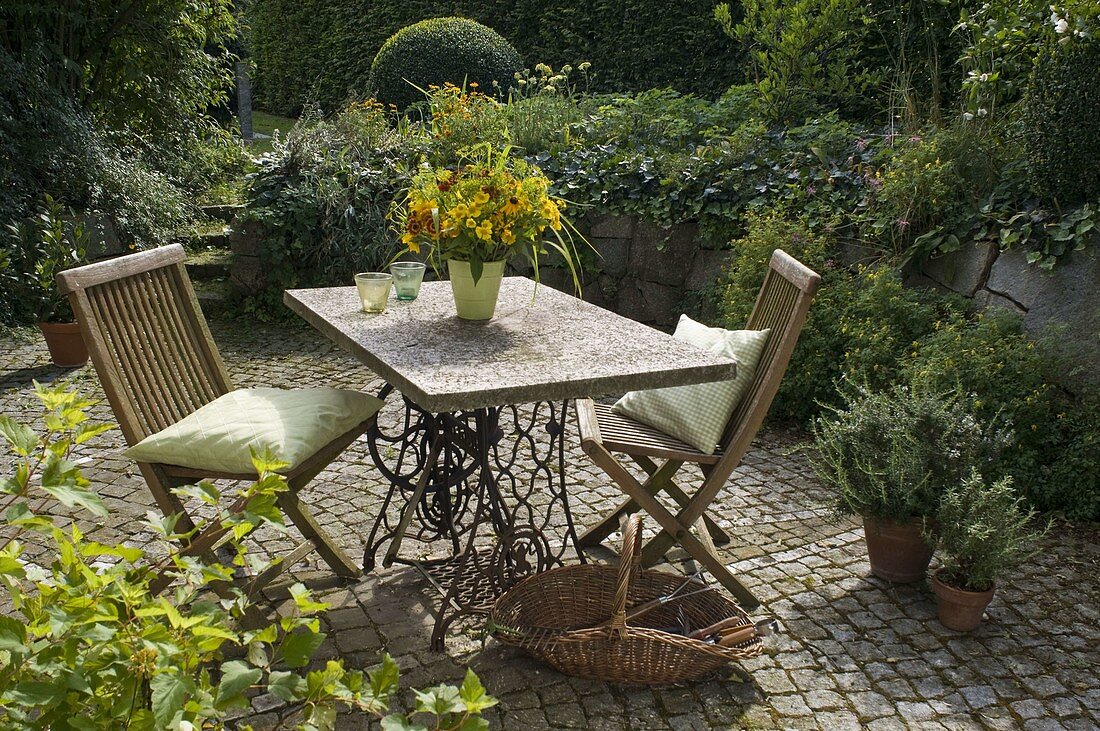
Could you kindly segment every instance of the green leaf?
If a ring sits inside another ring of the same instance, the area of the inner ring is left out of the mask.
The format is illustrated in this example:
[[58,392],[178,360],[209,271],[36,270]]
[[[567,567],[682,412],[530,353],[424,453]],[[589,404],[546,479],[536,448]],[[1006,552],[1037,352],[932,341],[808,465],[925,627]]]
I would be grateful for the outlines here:
[[75,434],[75,444],[81,444],[103,433],[114,429],[114,425],[110,424],[97,424],[93,425],[87,424],[83,424],[77,430]]
[[330,731],[335,727],[336,719],[336,710],[335,705],[331,703],[317,705],[312,707],[307,715],[307,720],[319,731]]
[[39,446],[39,439],[34,430],[15,421],[10,416],[0,416],[0,435],[9,443],[16,454],[23,456],[28,456]]
[[270,663],[264,644],[260,642],[253,642],[248,645],[247,656],[248,662],[257,667],[263,668],[267,668]]
[[191,689],[192,681],[188,678],[173,672],[163,672],[154,676],[150,682],[150,686],[152,690],[151,708],[158,727],[163,728],[167,727],[174,717],[182,708],[188,693]]
[[284,661],[291,668],[303,667],[308,663],[313,654],[325,639],[325,634],[306,629],[291,633],[285,637],[281,646],[281,653]]
[[80,506],[98,516],[103,517],[107,516],[109,512],[102,500],[97,494],[88,489],[69,484],[48,484],[44,483],[41,488],[67,507]]
[[427,731],[427,727],[423,725],[413,722],[403,714],[392,714],[382,718],[380,723],[383,731]]
[[12,651],[22,653],[27,650],[25,645],[26,639],[26,627],[22,622],[10,617],[0,615],[0,650]]
[[377,697],[384,697],[389,695],[397,685],[399,680],[399,668],[397,664],[389,653],[384,653],[380,667],[370,670],[368,673],[372,694]]
[[311,592],[300,582],[291,586],[289,590],[301,615],[310,615],[325,610],[330,606],[326,603],[312,600]]
[[59,684],[33,681],[27,681],[16,684],[8,693],[10,698],[20,704],[30,706],[42,706],[58,701],[63,697],[65,690]]
[[417,712],[431,713],[437,716],[443,716],[450,713],[459,713],[465,710],[465,706],[460,696],[458,688],[448,685],[440,685],[425,691],[413,690],[417,701],[416,708]]
[[18,578],[20,579],[25,577],[26,573],[24,566],[17,558],[7,555],[0,555],[0,575],[7,577]]
[[468,716],[458,727],[458,731],[485,731],[489,728],[489,724],[487,720],[479,716]]
[[480,680],[474,671],[468,668],[464,681],[459,692],[461,698],[465,705],[466,711],[470,713],[478,713],[499,703],[496,699],[488,695]]
[[223,708],[239,698],[244,690],[257,683],[262,676],[262,671],[243,662],[235,660],[223,663],[221,667],[222,677],[217,689],[216,698],[216,707]]
[[307,686],[305,679],[294,673],[287,671],[272,671],[269,676],[267,687],[268,692],[280,699],[291,703],[301,698],[305,693]]

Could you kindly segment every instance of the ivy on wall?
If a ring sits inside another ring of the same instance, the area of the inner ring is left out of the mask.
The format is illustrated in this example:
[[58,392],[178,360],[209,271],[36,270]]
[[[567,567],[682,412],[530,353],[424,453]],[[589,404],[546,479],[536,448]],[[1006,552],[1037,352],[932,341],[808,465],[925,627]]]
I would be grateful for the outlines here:
[[556,67],[588,60],[597,73],[595,90],[625,91],[670,86],[682,91],[715,96],[743,77],[738,54],[712,17],[713,0],[686,0],[670,3],[647,0],[280,0],[252,0],[244,11],[253,63],[256,106],[274,113],[296,114],[308,103],[318,103],[326,112],[338,108],[364,90],[372,61],[383,42],[400,28],[426,18],[453,15],[467,17],[496,29],[518,49],[528,67],[542,61]]

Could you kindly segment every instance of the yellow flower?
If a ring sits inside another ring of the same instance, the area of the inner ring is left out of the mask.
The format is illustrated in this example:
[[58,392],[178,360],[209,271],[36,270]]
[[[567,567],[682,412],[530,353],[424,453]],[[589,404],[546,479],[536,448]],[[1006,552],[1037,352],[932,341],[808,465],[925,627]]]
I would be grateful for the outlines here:
[[554,230],[560,230],[561,226],[560,219],[560,212],[558,207],[554,201],[550,199],[545,199],[542,204],[541,211],[542,216],[549,222],[550,227]]
[[486,220],[476,227],[476,233],[479,239],[486,241],[490,241],[492,236],[492,225],[490,221]]
[[460,220],[468,217],[470,214],[469,208],[460,202],[448,211],[448,216],[453,219]]
[[512,216],[519,212],[520,208],[520,200],[515,196],[511,196],[504,204],[502,208],[503,212],[507,215]]
[[475,206],[481,206],[489,202],[490,196],[483,190],[475,194],[473,198],[473,202]]
[[467,228],[476,229],[477,227],[477,221],[472,217],[466,219],[465,225]]
[[509,228],[504,228],[501,234],[501,239],[503,243],[510,245],[515,243],[516,239],[515,233]]

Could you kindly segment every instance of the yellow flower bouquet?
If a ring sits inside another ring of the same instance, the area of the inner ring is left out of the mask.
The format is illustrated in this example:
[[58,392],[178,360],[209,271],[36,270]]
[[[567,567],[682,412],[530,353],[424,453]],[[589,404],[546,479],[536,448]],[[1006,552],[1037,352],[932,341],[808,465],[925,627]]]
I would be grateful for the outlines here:
[[503,263],[515,256],[523,256],[531,262],[535,281],[539,280],[540,255],[556,250],[570,271],[575,287],[579,290],[573,230],[563,217],[564,201],[549,194],[549,181],[538,168],[522,159],[510,158],[505,152],[494,157],[490,154],[455,169],[425,169],[415,176],[404,200],[395,210],[395,220],[408,251],[418,255],[422,250],[438,273],[446,261],[455,282],[455,262],[467,263],[475,287],[483,276],[503,272]]

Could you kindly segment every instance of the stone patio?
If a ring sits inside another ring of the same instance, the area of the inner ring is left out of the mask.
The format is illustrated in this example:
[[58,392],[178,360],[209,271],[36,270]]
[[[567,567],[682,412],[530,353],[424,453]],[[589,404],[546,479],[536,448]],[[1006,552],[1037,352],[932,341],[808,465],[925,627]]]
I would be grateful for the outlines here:
[[[853,520],[835,521],[828,508],[829,496],[808,470],[797,434],[765,431],[717,503],[719,521],[735,538],[722,554],[782,625],[765,654],[744,664],[752,683],[733,673],[683,687],[657,689],[616,687],[562,676],[491,640],[484,644],[477,623],[457,624],[444,654],[428,650],[435,596],[413,568],[397,567],[377,572],[350,586],[339,585],[311,560],[297,566],[294,573],[333,606],[323,621],[329,635],[317,658],[343,657],[348,667],[369,668],[384,648],[400,663],[405,687],[460,681],[466,666],[472,666],[501,704],[487,715],[497,728],[686,729],[728,728],[917,729],[967,728],[1100,729],[1100,529],[1058,523],[1031,565],[1000,587],[983,626],[970,636],[948,631],[936,622],[934,601],[928,585],[893,586],[870,576],[858,524]],[[237,385],[309,386],[330,385],[375,391],[381,384],[373,374],[304,325],[261,326],[248,321],[213,322],[214,335]],[[384,488],[360,441],[316,480],[305,495],[322,523],[356,556]],[[153,503],[133,465],[119,455],[122,437],[116,430],[95,441],[82,455],[87,473],[113,510],[108,524],[94,535],[99,540],[143,541],[141,518]],[[30,382],[68,378],[87,393],[103,398],[91,366],[65,373],[53,367],[37,336],[0,338],[0,412],[28,422],[38,416]],[[576,518],[581,526],[609,507],[618,494],[580,452],[574,432],[567,444],[568,482]],[[279,708],[260,696],[249,721],[259,729],[278,723]],[[261,534],[260,546],[277,553],[290,539]],[[368,719],[344,713],[340,728],[368,728]],[[97,419],[113,420],[104,402],[94,409]],[[283,597],[273,588],[267,597],[276,606]],[[387,408],[382,421],[397,413]]]

